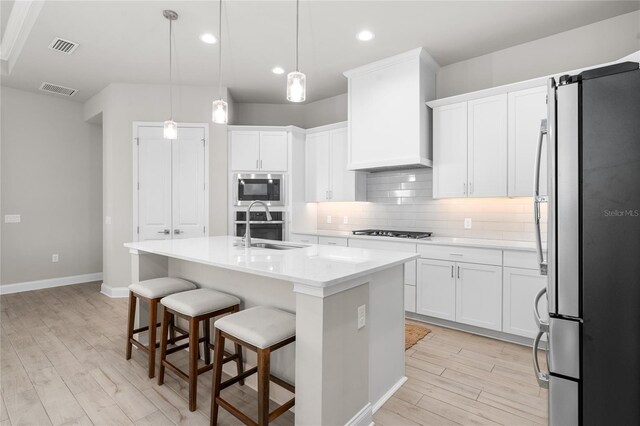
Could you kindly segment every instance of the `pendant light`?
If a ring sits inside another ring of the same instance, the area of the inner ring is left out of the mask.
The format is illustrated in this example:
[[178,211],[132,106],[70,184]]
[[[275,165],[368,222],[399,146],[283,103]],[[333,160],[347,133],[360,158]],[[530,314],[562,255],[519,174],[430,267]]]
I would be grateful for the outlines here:
[[223,99],[221,82],[222,62],[222,40],[221,36],[222,14],[222,0],[219,0],[219,33],[218,42],[219,46],[218,69],[218,75],[219,79],[218,83],[218,92],[220,99],[212,101],[212,122],[219,124],[226,124],[228,121],[228,103]]
[[165,121],[163,135],[165,139],[177,139],[177,124],[173,120],[173,99],[172,95],[173,90],[172,79],[172,25],[173,21],[178,19],[178,15],[175,11],[169,10],[164,10],[163,15],[169,22],[169,65],[170,87],[170,116],[169,120]]
[[296,0],[296,67],[295,71],[291,72],[287,75],[287,100],[291,102],[304,102],[306,98],[306,78],[305,74],[299,71],[299,0]]

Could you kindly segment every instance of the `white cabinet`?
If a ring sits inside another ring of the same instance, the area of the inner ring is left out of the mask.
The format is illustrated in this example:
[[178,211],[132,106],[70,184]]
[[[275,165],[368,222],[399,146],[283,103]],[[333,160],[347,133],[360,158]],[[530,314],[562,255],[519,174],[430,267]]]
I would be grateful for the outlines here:
[[456,320],[456,282],[454,272],[456,263],[452,262],[427,259],[419,259],[417,262],[417,275],[418,283],[417,287],[416,310],[417,313],[443,319],[454,321]]
[[467,188],[467,196],[472,197],[492,197],[507,196],[507,94],[500,95],[469,101],[467,107],[468,114],[467,125],[468,132],[467,145],[468,164],[467,175],[468,179]]
[[434,109],[434,139],[433,143],[434,159],[434,183],[433,192],[435,198],[492,197],[507,195],[507,97],[505,94],[442,106]]
[[323,245],[341,246],[345,247],[349,244],[347,238],[343,237],[337,237],[319,236],[318,239],[318,244]]
[[318,244],[318,236],[314,235],[306,234],[300,234],[292,233],[290,236],[289,241],[294,242],[306,244]]
[[456,313],[455,317],[457,322],[499,331],[502,329],[502,270],[501,266],[461,263],[456,263]]
[[430,115],[424,102],[435,98],[435,79],[438,65],[423,48],[418,48],[402,54],[360,67],[343,73],[348,79],[349,156],[348,169],[361,170],[403,166],[431,165],[430,140]]
[[[534,162],[540,129],[541,120],[547,118],[547,110],[546,101],[547,91],[546,86],[508,93],[508,193],[509,197],[522,196],[531,196],[533,189]],[[541,194],[547,194],[546,168],[546,143],[543,144],[540,178]]]
[[[533,317],[533,305],[535,297],[540,290],[546,286],[547,280],[545,276],[541,276],[538,270],[532,269],[528,269],[505,267],[503,271],[503,331],[509,333],[531,338],[535,338],[538,330]],[[542,314],[548,312],[546,297],[539,302],[539,310]]]
[[306,200],[310,202],[329,201],[366,201],[366,175],[361,172],[355,172],[347,169],[347,131],[346,126],[322,131],[312,130],[306,136],[306,170],[305,174],[306,190]]
[[467,173],[467,103],[463,102],[435,108],[433,112],[434,121],[433,126],[434,137],[433,154],[434,158],[433,165],[433,198],[455,198],[466,197]]
[[404,285],[404,304],[406,312],[416,312],[416,286],[408,285]]
[[288,136],[286,131],[233,130],[230,130],[231,167],[232,171],[287,171],[287,154]]

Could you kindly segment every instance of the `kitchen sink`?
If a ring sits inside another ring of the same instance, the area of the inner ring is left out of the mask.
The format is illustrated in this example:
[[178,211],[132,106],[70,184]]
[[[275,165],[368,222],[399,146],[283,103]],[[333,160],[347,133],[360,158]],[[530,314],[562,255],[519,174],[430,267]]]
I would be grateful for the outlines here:
[[[297,249],[306,247],[307,246],[291,245],[285,245],[281,244],[269,243],[258,242],[256,243],[252,243],[251,246],[253,248],[259,248],[275,250],[286,250]],[[236,246],[239,247],[244,247],[244,243],[237,243]]]

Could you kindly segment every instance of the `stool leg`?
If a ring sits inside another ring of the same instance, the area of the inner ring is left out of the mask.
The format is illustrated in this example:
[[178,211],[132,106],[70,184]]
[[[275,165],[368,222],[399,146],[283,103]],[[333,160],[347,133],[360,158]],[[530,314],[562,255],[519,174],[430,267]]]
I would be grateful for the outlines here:
[[127,328],[126,356],[127,360],[131,359],[132,345],[131,340],[133,337],[133,332],[135,319],[136,303],[136,298],[134,294],[130,290],[129,295],[129,306]]
[[159,368],[158,381],[158,385],[162,385],[164,381],[164,377],[165,369],[164,363],[166,358],[167,344],[168,325],[171,320],[172,315],[165,307],[163,310],[163,316],[161,324],[161,331],[160,354]]
[[205,337],[205,342],[203,343],[204,357],[205,364],[209,365],[211,362],[210,345],[211,347],[210,332],[210,320],[206,319],[203,323],[203,329]]
[[258,376],[257,378],[258,382],[258,426],[266,426],[269,422],[269,393],[270,371],[270,349],[258,349],[258,372],[257,370]]
[[218,404],[216,398],[220,397],[220,387],[222,380],[222,372],[224,351],[225,339],[222,335],[219,329],[214,328],[215,332],[214,357],[214,363],[212,383],[211,405],[210,424],[212,426],[217,425],[218,415]]
[[157,318],[158,299],[150,299],[149,302],[149,340],[148,347],[149,353],[149,357],[148,378],[154,378],[155,374],[155,366],[156,344]]
[[[241,345],[236,343],[235,346],[236,356],[237,354],[236,362],[237,370],[237,374],[240,375],[244,372],[244,368],[242,351],[242,347]],[[239,381],[240,386],[244,385],[244,379],[243,379]]]
[[169,326],[169,336],[171,341],[174,342],[175,340],[176,335],[175,332],[175,318],[172,314],[171,316]]
[[190,318],[189,321],[189,411],[196,411],[197,391],[198,366],[199,332],[199,322],[194,318]]

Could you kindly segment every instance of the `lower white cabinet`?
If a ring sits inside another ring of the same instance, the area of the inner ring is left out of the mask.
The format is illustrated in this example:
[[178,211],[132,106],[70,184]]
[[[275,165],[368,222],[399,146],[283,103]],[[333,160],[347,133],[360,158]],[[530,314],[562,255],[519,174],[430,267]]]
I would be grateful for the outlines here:
[[454,321],[456,320],[456,281],[454,271],[456,266],[455,262],[426,259],[419,259],[417,262],[417,280],[418,278],[416,305],[416,312],[421,314],[443,319]]
[[405,311],[412,312],[416,312],[416,286],[412,285],[408,285],[404,284],[404,299]]
[[[505,267],[503,271],[503,331],[507,333],[514,334],[531,338],[535,338],[537,331],[537,327],[533,318],[533,305],[536,294],[547,285],[547,280],[545,276],[540,275],[539,270]],[[548,312],[546,298],[543,297],[539,304],[539,312],[543,315]]]
[[456,263],[456,302],[455,317],[457,322],[494,330],[501,331],[502,327],[502,267],[493,265],[472,264],[464,263]]

